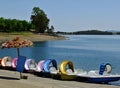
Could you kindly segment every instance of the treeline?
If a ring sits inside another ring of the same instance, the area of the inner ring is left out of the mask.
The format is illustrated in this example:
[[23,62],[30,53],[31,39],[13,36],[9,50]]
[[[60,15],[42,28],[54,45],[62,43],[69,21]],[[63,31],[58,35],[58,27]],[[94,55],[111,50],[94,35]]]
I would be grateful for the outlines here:
[[28,22],[25,20],[9,19],[6,19],[2,17],[0,17],[0,32],[7,32],[20,31],[30,31],[30,29],[34,29],[35,28],[34,25],[29,22]]
[[70,32],[61,32],[59,31],[55,33],[60,34],[68,34],[73,35],[71,34],[78,35],[85,35],[83,34],[92,35],[107,35],[118,34],[116,33],[106,31],[94,30],[85,30],[87,31],[82,31]]
[[31,31],[35,33],[45,33],[52,34],[53,36],[54,32],[54,26],[52,25],[50,26],[49,24],[50,20],[47,16],[43,10],[38,7],[34,7],[32,10],[31,16],[30,18],[30,22],[28,22],[25,20],[10,19],[6,19],[2,17],[0,17],[0,32],[11,32],[18,31],[16,32],[23,31]]

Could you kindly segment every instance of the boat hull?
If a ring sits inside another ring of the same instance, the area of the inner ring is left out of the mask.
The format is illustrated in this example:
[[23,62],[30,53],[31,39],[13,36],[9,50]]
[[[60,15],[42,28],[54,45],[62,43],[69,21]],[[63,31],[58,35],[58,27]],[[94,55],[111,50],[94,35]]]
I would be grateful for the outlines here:
[[77,76],[75,75],[71,75],[61,74],[61,80],[76,80],[77,78]]
[[77,79],[79,81],[81,81],[93,83],[107,83],[120,80],[120,76],[116,76],[108,77],[110,76],[104,77],[92,77],[82,76],[78,76]]

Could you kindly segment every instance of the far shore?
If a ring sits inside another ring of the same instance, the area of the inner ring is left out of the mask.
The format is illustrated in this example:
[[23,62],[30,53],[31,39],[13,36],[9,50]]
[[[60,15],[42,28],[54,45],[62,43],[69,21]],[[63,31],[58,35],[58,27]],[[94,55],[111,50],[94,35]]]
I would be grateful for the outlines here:
[[62,40],[67,39],[63,36],[54,36],[46,34],[31,34],[33,33],[29,34],[14,34],[4,33],[0,33],[0,42],[3,42],[7,40],[11,40],[15,38],[16,37],[20,37],[21,38],[30,40],[34,42],[46,41],[55,40]]

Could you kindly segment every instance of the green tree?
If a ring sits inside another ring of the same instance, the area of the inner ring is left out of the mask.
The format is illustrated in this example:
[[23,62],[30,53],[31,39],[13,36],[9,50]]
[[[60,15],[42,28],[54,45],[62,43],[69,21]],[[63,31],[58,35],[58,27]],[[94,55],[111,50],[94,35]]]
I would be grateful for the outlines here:
[[7,32],[20,31],[30,31],[30,29],[34,29],[35,28],[34,25],[29,22],[28,22],[24,20],[10,19],[5,19],[2,17],[0,17],[0,32]]
[[48,20],[47,16],[43,10],[38,7],[34,7],[32,12],[31,19],[31,23],[35,25],[35,28],[37,32],[43,33],[47,30],[49,23],[49,18]]
[[5,21],[3,17],[1,17],[0,20],[0,31],[3,31],[5,28]]

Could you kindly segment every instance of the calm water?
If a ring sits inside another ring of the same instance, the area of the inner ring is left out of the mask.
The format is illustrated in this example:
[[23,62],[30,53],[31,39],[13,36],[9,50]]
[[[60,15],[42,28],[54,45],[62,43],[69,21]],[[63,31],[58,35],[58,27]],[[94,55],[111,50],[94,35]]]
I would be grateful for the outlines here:
[[[60,63],[64,60],[70,60],[74,62],[75,68],[78,68],[83,69],[88,71],[91,70],[95,70],[99,69],[100,64],[103,63],[109,63],[111,64],[113,69],[112,72],[115,74],[120,74],[120,36],[118,35],[68,35],[69,39],[67,40],[52,41],[44,42],[40,42],[34,43],[34,47],[30,48],[22,48],[20,49],[20,53],[28,58],[32,58],[36,60],[37,62],[41,60],[41,59],[45,59],[52,58],[57,60],[59,66]],[[15,49],[7,49],[1,50],[0,48],[0,56],[1,58],[5,56],[11,56],[12,58],[17,57],[17,50]]]

